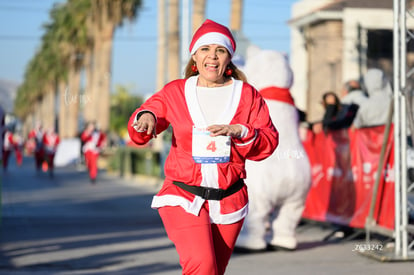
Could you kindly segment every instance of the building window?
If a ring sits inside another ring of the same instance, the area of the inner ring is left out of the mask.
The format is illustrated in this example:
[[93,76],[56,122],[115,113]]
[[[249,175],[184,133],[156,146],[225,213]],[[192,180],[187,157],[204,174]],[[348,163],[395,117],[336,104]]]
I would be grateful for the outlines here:
[[[393,59],[393,30],[368,30],[368,44],[367,57],[371,59],[375,59],[386,58]],[[414,40],[412,37],[407,44],[407,52],[414,52]],[[414,33],[413,31],[410,32]]]
[[393,54],[393,35],[392,31],[388,30],[368,30],[368,46],[367,57],[371,59],[388,58],[392,58]]

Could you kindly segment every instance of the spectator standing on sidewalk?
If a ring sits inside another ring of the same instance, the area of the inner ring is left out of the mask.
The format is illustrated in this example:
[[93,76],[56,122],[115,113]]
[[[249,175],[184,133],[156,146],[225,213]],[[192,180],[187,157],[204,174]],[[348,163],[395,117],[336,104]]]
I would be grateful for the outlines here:
[[342,104],[349,104],[347,105],[355,104],[359,106],[367,100],[368,98],[366,94],[361,88],[359,81],[355,80],[350,80],[346,82],[345,83],[342,90],[342,96],[341,100],[340,100]]
[[359,108],[358,105],[352,103],[350,104],[342,104],[338,96],[332,91],[328,91],[323,94],[322,98],[321,103],[325,110],[322,121],[312,123],[312,131],[317,134],[322,131],[326,133],[330,130],[336,130],[345,129],[351,127]]
[[368,127],[384,125],[387,123],[390,106],[392,102],[392,91],[390,83],[383,71],[375,68],[370,68],[364,76],[363,81],[368,95],[368,99],[361,104],[357,115],[352,125],[356,128]]
[[324,131],[333,130],[337,130],[347,128],[351,126],[359,108],[358,105],[352,103],[348,105],[349,104],[343,104],[340,100],[338,96],[333,92],[326,92],[322,98],[322,103],[325,109],[325,113],[322,122]]

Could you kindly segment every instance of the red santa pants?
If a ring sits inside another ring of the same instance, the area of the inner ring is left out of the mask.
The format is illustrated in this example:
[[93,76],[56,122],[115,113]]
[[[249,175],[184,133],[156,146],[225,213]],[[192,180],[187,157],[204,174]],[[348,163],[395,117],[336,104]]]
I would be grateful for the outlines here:
[[54,169],[54,160],[55,154],[53,153],[46,153],[46,157],[45,158],[47,162],[48,166],[48,168],[52,173]]
[[85,153],[85,160],[87,168],[89,172],[89,176],[92,180],[96,179],[98,170],[97,165],[98,155],[100,154],[92,151],[88,151],[86,152]]
[[22,149],[21,148],[17,148],[15,151],[16,158],[16,162],[18,166],[21,166],[23,161]]
[[4,150],[3,148],[2,153],[2,159],[3,163],[2,163],[4,171],[5,170],[6,170],[8,166],[9,159],[11,154],[11,150]]
[[39,170],[41,169],[42,163],[44,159],[44,152],[42,151],[35,151],[34,156],[35,160],[36,170],[40,171]]
[[244,220],[231,224],[211,224],[209,215],[208,204],[205,203],[198,216],[188,213],[182,208],[178,206],[174,207],[170,206],[162,207],[158,209],[169,239],[174,243],[178,254],[180,258],[180,264],[183,270],[182,274],[188,275],[192,274],[203,275],[222,275],[225,271],[235,245],[236,239],[240,232]]

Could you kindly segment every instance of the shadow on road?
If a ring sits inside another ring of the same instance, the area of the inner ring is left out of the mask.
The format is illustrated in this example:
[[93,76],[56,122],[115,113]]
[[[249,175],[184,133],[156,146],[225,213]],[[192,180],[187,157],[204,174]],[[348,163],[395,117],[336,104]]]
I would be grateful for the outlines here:
[[80,171],[74,166],[63,167],[56,169],[54,178],[50,178],[47,173],[35,173],[33,159],[26,158],[22,167],[10,166],[8,171],[2,173],[2,218],[0,230],[0,273],[25,272],[44,272],[44,274],[121,274],[129,272],[133,274],[152,274],[179,271],[178,257],[172,244],[167,238],[157,211],[150,208],[151,200],[155,192],[154,186],[128,182],[100,171],[97,184],[90,184],[86,171]]

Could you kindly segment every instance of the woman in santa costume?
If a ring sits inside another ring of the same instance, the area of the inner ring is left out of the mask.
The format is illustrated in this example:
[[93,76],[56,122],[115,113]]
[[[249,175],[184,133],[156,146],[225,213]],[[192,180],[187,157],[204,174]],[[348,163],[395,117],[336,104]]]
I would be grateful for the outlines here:
[[55,129],[48,129],[44,135],[43,140],[44,147],[45,153],[45,158],[47,162],[48,166],[48,169],[50,177],[54,177],[54,159],[57,149],[58,146],[60,142],[60,139],[58,135],[54,130]]
[[5,171],[7,171],[9,160],[10,157],[12,152],[15,148],[15,144],[14,142],[12,130],[11,132],[10,129],[6,129],[3,140],[2,149],[2,159],[3,163],[2,163],[4,172]]
[[134,142],[141,146],[171,125],[173,129],[172,145],[165,164],[165,180],[161,189],[153,198],[152,207],[158,209],[168,236],[175,244],[184,274],[213,275],[224,273],[248,209],[247,189],[244,183],[246,159],[261,160],[272,154],[278,143],[278,134],[269,116],[269,112],[261,95],[250,85],[246,82],[244,76],[231,61],[236,45],[229,28],[207,19],[194,35],[190,45],[191,58],[185,70],[185,79],[176,80],[169,83],[151,97],[131,115],[128,126],[129,135]]
[[96,127],[94,123],[88,123],[85,129],[81,134],[81,140],[83,144],[82,148],[82,152],[84,153],[85,160],[89,175],[91,183],[95,183],[98,171],[97,161],[100,153],[104,145],[106,138],[104,134]]
[[23,162],[23,158],[24,142],[23,137],[17,132],[16,131],[13,135],[13,141],[15,145],[15,149],[16,163],[18,166],[21,166]]
[[28,136],[28,141],[29,139],[30,143],[34,144],[34,154],[36,171],[40,171],[44,158],[43,137],[44,133],[42,125],[39,122],[34,129],[30,132]]

